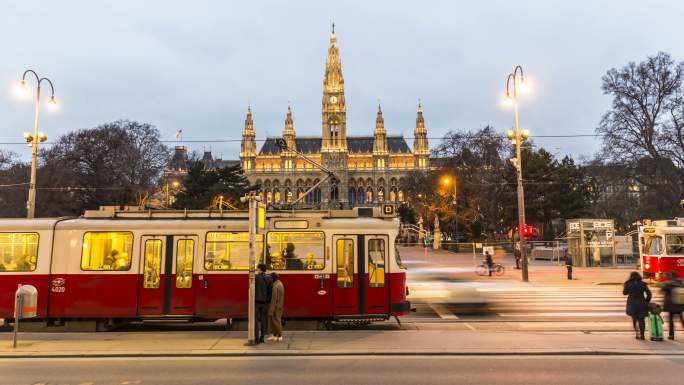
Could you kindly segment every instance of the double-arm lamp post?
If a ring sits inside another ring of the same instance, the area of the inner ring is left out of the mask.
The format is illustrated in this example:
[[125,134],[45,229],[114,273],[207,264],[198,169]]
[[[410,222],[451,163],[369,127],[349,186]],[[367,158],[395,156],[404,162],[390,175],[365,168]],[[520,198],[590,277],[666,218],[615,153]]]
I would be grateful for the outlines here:
[[47,141],[47,135],[43,132],[39,132],[39,119],[41,91],[41,83],[46,82],[49,84],[51,93],[50,99],[47,106],[52,109],[56,109],[57,105],[54,93],[54,86],[50,79],[45,77],[41,77],[34,71],[30,69],[23,73],[19,88],[22,93],[28,93],[29,90],[26,78],[28,74],[33,75],[36,81],[35,106],[34,131],[33,134],[28,132],[24,133],[24,138],[28,144],[32,147],[32,156],[31,171],[27,204],[27,218],[35,218],[36,190],[36,174],[37,164],[38,144]]
[[458,242],[458,222],[457,199],[457,185],[455,177],[451,178],[450,176],[444,176],[442,179],[442,183],[447,190],[449,185],[453,183],[453,201],[452,201],[454,208],[454,216],[455,226],[454,230],[455,234],[455,241]]
[[521,141],[530,134],[526,129],[522,134],[519,126],[518,105],[518,81],[522,89],[524,82],[523,68],[519,64],[508,76],[506,82],[506,100],[512,103],[514,110],[514,115],[515,133],[509,132],[509,139],[514,142],[515,146],[516,156],[514,160],[514,165],[516,169],[517,179],[518,228],[518,236],[522,261],[522,280],[526,282],[529,280],[528,271],[528,264],[526,244],[526,240],[523,232],[526,225],[525,220],[524,191],[523,185],[522,170]]

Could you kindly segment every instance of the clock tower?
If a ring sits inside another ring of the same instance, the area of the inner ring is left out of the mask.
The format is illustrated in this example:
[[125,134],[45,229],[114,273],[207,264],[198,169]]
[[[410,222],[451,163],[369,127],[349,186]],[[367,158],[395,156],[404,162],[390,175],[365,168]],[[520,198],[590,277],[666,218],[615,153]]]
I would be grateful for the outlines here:
[[321,160],[323,165],[335,172],[336,180],[325,183],[322,189],[322,203],[331,208],[343,207],[347,206],[347,157],[348,153],[346,133],[346,108],[344,92],[344,82],[338,45],[333,23],[324,75],[322,107],[322,129]]

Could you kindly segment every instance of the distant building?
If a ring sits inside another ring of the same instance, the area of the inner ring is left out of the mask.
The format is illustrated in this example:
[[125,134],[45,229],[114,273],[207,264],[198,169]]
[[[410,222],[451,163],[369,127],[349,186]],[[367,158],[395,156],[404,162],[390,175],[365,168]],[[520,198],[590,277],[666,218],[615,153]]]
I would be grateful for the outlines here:
[[[258,192],[265,202],[278,205],[291,203],[302,197],[298,206],[330,208],[380,204],[384,202],[401,202],[406,199],[401,188],[403,180],[411,170],[428,170],[430,154],[422,107],[418,106],[412,150],[402,135],[387,135],[381,108],[379,105],[373,136],[347,136],[346,107],[342,70],[336,35],[333,30],[330,40],[323,83],[322,114],[322,135],[314,137],[296,137],[292,109],[288,108],[281,137],[268,137],[257,154],[252,109],[248,107],[241,143],[240,162],[247,178],[251,184],[258,186]],[[291,150],[302,153],[310,159],[333,171],[336,178],[323,183],[305,197],[304,193],[325,178],[326,174]],[[287,144],[287,150],[281,150],[276,141],[282,138]]]
[[[401,188],[408,173],[415,170],[428,170],[430,153],[422,106],[418,104],[412,149],[402,135],[388,135],[384,125],[382,110],[378,105],[374,133],[367,136],[347,136],[345,91],[341,62],[334,29],[330,38],[323,83],[322,114],[322,136],[296,136],[292,109],[288,107],[281,137],[267,137],[258,153],[252,111],[248,106],[242,136],[239,161],[213,159],[210,152],[205,152],[202,160],[210,169],[240,164],[249,183],[258,187],[258,192],[263,201],[276,206],[290,204],[301,198],[296,204],[301,208],[334,208],[376,205],[386,202],[403,202],[406,198]],[[173,157],[165,174],[166,187],[172,201],[174,188],[178,189],[188,166],[187,149],[183,146],[176,146]],[[304,197],[305,192],[317,185],[327,174],[295,153],[302,153],[309,159],[334,172],[335,180],[326,180]],[[284,151],[277,143],[277,139],[283,139],[288,146]]]

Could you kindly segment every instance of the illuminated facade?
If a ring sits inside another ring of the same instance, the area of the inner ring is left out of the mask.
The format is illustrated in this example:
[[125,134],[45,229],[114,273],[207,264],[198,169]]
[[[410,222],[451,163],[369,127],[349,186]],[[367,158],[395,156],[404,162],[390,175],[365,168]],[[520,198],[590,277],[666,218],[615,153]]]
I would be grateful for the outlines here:
[[[264,201],[276,205],[291,203],[302,197],[297,205],[301,207],[313,207],[330,208],[374,205],[389,202],[402,202],[405,198],[401,187],[406,176],[411,171],[429,168],[429,148],[422,107],[418,105],[412,150],[402,136],[388,135],[385,129],[381,107],[378,106],[375,128],[372,136],[347,136],[345,91],[340,58],[336,35],[333,29],[327,56],[323,86],[322,111],[322,135],[318,137],[296,137],[292,109],[288,108],[281,137],[268,137],[258,153],[252,111],[248,106],[241,143],[240,161],[246,176],[251,184],[258,186],[258,190]],[[333,171],[335,178],[324,182],[311,193],[304,196],[305,192],[325,178],[327,174],[297,155],[295,151]],[[282,149],[276,142],[281,138],[287,143],[287,149]]]

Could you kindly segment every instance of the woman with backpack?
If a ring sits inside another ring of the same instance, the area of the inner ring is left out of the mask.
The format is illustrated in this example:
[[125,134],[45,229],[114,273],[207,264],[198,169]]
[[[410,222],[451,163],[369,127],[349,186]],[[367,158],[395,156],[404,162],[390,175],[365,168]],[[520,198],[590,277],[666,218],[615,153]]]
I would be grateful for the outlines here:
[[632,318],[633,326],[636,333],[636,339],[645,340],[645,319],[648,315],[648,305],[652,297],[651,292],[648,287],[643,281],[641,275],[636,271],[631,273],[629,279],[624,283],[623,290],[623,294],[628,296],[626,304],[626,314]]

